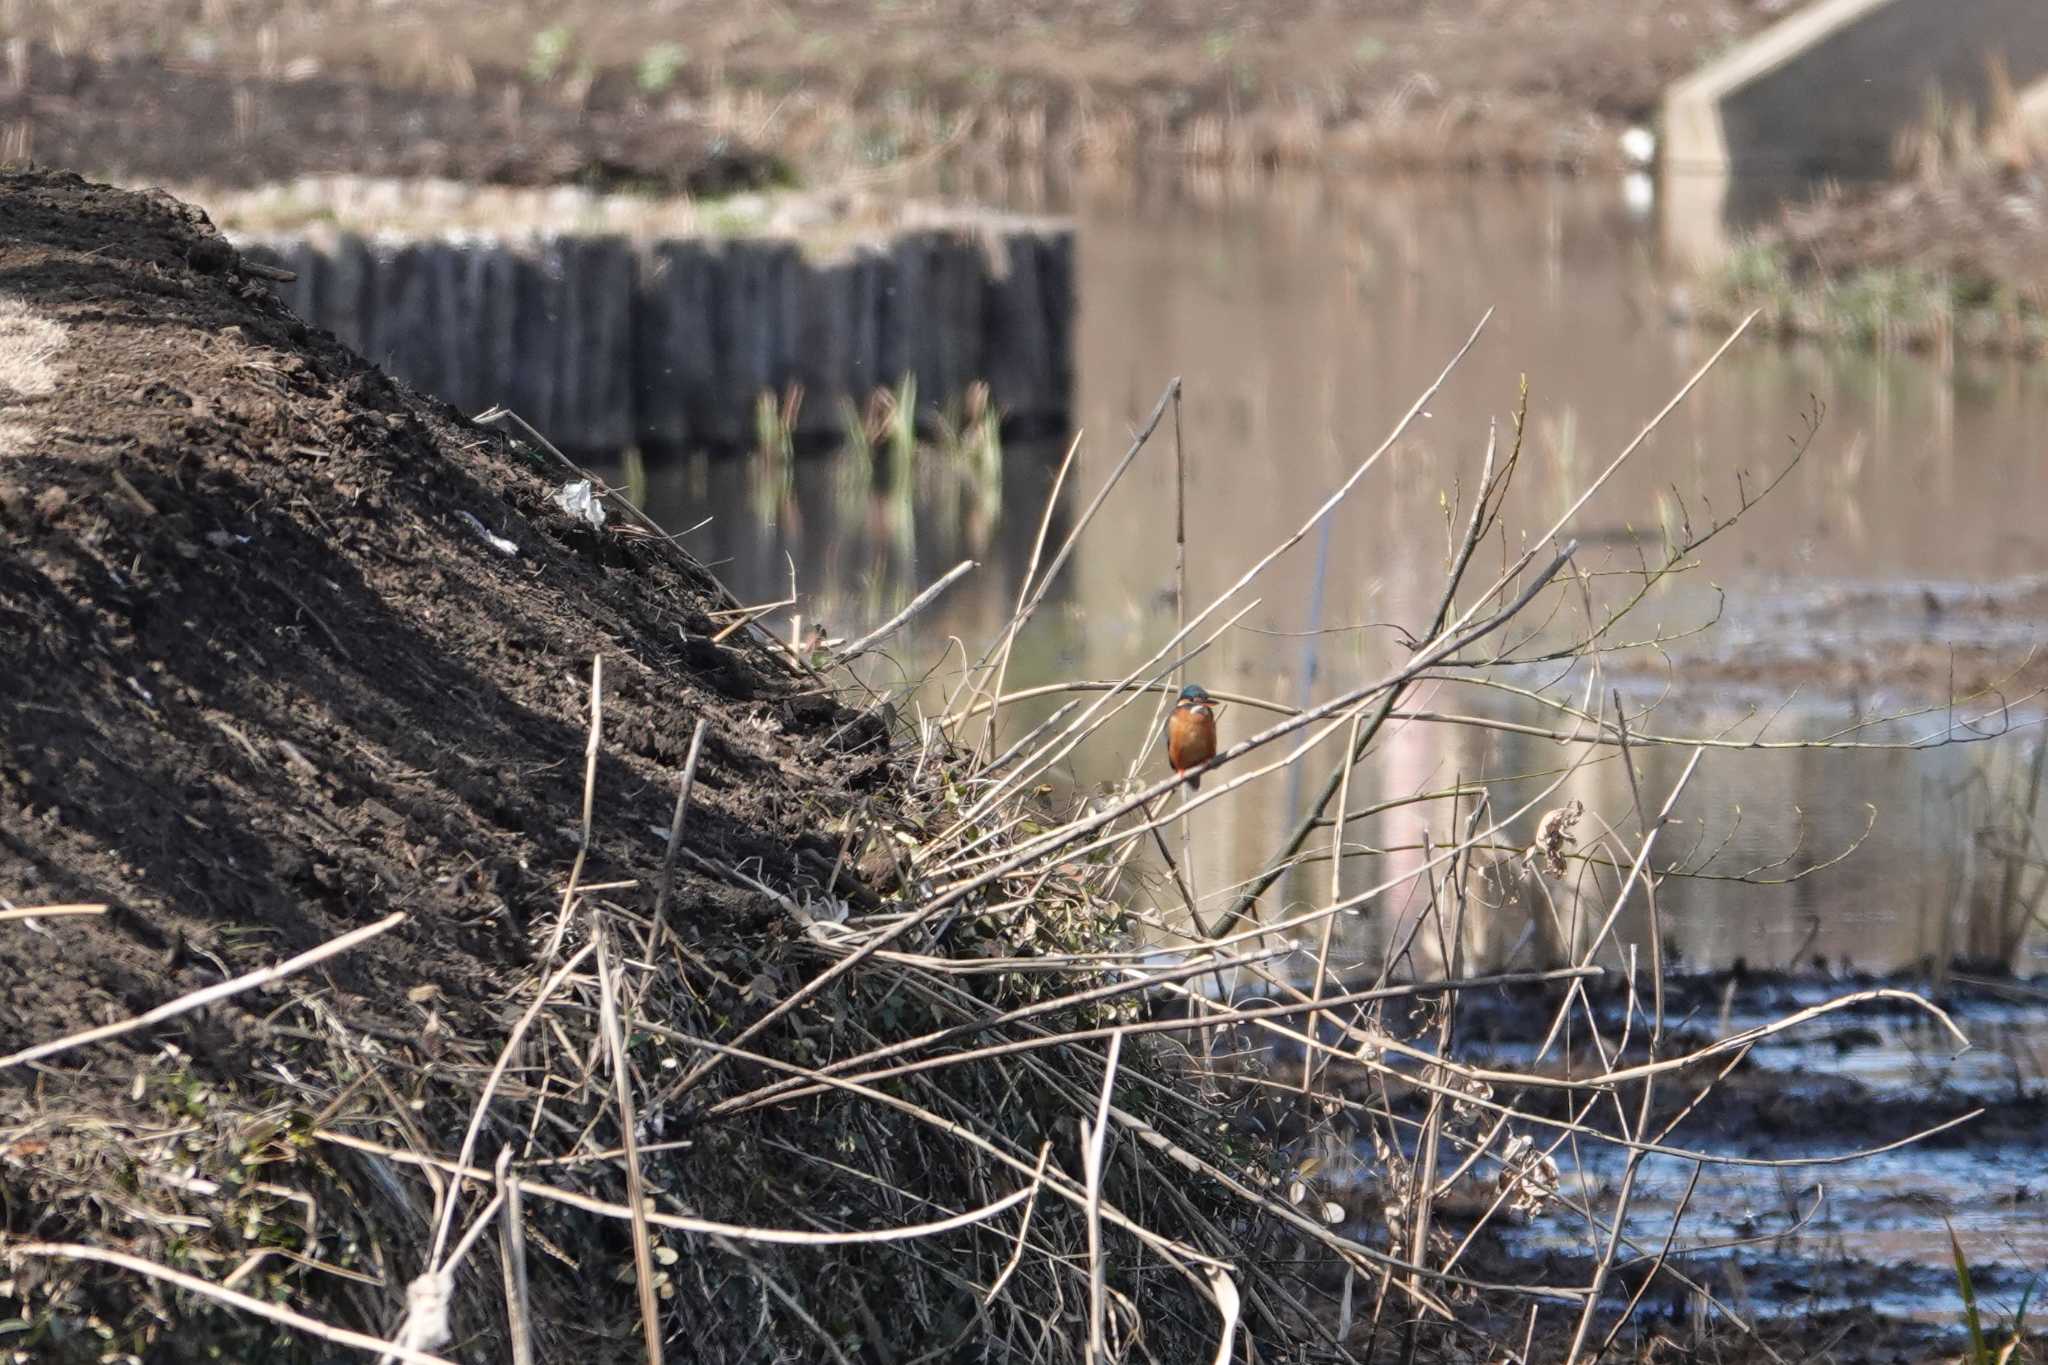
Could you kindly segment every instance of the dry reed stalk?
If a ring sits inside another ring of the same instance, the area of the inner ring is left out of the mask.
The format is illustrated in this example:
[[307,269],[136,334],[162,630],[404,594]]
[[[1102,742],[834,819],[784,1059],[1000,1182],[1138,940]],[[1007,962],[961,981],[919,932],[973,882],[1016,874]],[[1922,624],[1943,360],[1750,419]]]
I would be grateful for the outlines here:
[[1632,1318],[1642,1299],[1657,1281],[1658,1275],[1669,1256],[1690,1204],[1704,1166],[1696,1162],[1689,1176],[1685,1187],[1674,1207],[1664,1240],[1652,1260],[1650,1270],[1642,1278],[1594,1354],[1596,1359],[1611,1350],[1618,1335]]
[[[1168,384],[1146,420],[1135,434],[1125,453],[1067,535],[1034,589],[1027,580],[1028,601],[1020,590],[1020,605],[969,674],[970,678],[981,676],[999,654],[1006,666],[1010,650],[1017,636],[1036,610],[1082,535],[1147,443],[1163,417],[1169,400],[1180,382],[1176,378]],[[1079,442],[1078,433],[1067,458],[1071,460]],[[1052,509],[1049,504],[1045,514],[1048,525]]]
[[551,962],[559,950],[568,927],[582,871],[586,861],[592,836],[596,779],[602,724],[602,654],[593,655],[590,691],[590,722],[586,747],[586,765],[578,849],[565,888],[556,923],[543,954],[543,960]]
[[609,931],[593,906],[591,932],[596,943],[601,1000],[601,1024],[612,1070],[617,1114],[625,1155],[627,1188],[643,1339],[649,1365],[661,1365],[663,1355],[660,1319],[640,1157],[637,1148],[637,1122],[632,1101],[632,1078],[617,1000],[617,985],[610,962]]
[[533,1313],[526,1256],[522,1205],[518,1186],[508,1175],[512,1152],[508,1145],[500,1150],[494,1169],[495,1182],[503,1198],[500,1208],[500,1251],[508,1318],[508,1333],[513,1365],[534,1365],[532,1334]]
[[[1652,1035],[1649,1054],[1653,1060],[1661,1043],[1665,1024],[1663,943],[1662,924],[1656,897],[1657,876],[1653,874],[1643,879],[1645,901],[1648,914],[1648,944],[1650,955],[1650,975],[1653,993]],[[1630,749],[1626,716],[1620,693],[1616,691],[1613,696],[1621,762],[1629,785],[1638,834],[1645,839],[1645,858],[1649,830],[1633,756]],[[1660,826],[1667,817],[1659,816]]]
[[678,788],[678,793],[669,830],[653,917],[656,934],[671,932],[667,922],[667,913],[673,890],[676,861],[681,847],[686,815],[702,745],[708,722],[700,716],[693,730]]
[[[1631,1150],[1627,1156],[1623,1176],[1617,1193],[1607,1241],[1596,1262],[1586,1298],[1566,1356],[1566,1365],[1575,1365],[1585,1348],[1598,1312],[1599,1304],[1624,1236],[1627,1213],[1644,1156],[1640,1150]],[[1635,1132],[1629,1133],[1624,1124],[1624,1134],[1637,1138],[1646,1130],[1655,1088],[1655,1077],[1645,1078],[1637,1112]]]
[[[1186,463],[1182,419],[1182,387],[1177,377],[1173,384],[1175,483],[1175,532],[1174,593],[1177,637],[1186,635]],[[1182,840],[1182,861],[1187,869],[1191,917],[1195,911],[1193,886],[1195,874],[1192,862],[1191,823],[1184,821],[1181,826]],[[1184,668],[1176,670],[1176,680],[1185,686],[1186,676]]]
[[774,611],[795,605],[797,600],[793,596],[742,610],[733,620],[722,627],[709,637],[712,644],[721,644],[738,631],[757,624]]
[[[1416,1155],[1409,1169],[1410,1180],[1406,1206],[1409,1219],[1409,1259],[1419,1266],[1426,1262],[1435,1205],[1436,1174],[1445,1096],[1440,1092],[1432,1093],[1417,1141]],[[1428,916],[1436,921],[1440,948],[1438,958],[1447,974],[1455,974],[1457,965],[1454,951],[1443,944],[1442,905],[1436,877],[1427,878],[1429,898]],[[1455,996],[1448,992],[1438,995],[1440,1015],[1435,1051],[1439,1057],[1449,1057]],[[1418,1345],[1419,1320],[1411,1319],[1407,1325],[1403,1349],[1403,1365],[1411,1363]],[[1442,880],[1446,886],[1458,877],[1458,855],[1454,851]],[[1421,1287],[1421,1276],[1410,1274],[1411,1298]],[[1426,1066],[1421,1073],[1424,1080],[1434,1080],[1439,1072]],[[1426,859],[1431,856],[1429,835],[1425,832],[1423,841]]]
[[31,919],[102,915],[110,908],[106,903],[63,903],[21,908],[11,908],[0,910],[0,923]]
[[[1338,814],[1334,822],[1331,843],[1330,904],[1342,902],[1343,835],[1351,774],[1356,765],[1350,756],[1356,753],[1363,713],[1353,715],[1347,735],[1342,779],[1338,800]],[[1313,1002],[1321,1002],[1327,978],[1329,957],[1336,917],[1332,915],[1323,920],[1314,971],[1311,996]],[[1304,1105],[1304,1122],[1311,1117],[1306,1107],[1312,1095],[1315,1072],[1315,1054],[1304,1053],[1301,1088]],[[1319,1035],[1320,1010],[1307,1015],[1305,1031],[1311,1038]]]
[[1038,1163],[1024,1208],[1017,1235],[1015,1250],[982,1298],[984,1308],[994,1302],[1021,1262],[1026,1249],[1032,1216],[1036,1208],[1039,1189],[1043,1182],[1046,1162],[1050,1159],[1052,1144],[1048,1141],[1041,1145]]
[[[742,1242],[809,1247],[876,1245],[931,1237],[989,1220],[1033,1197],[1034,1186],[1024,1186],[984,1206],[928,1223],[862,1231],[827,1233],[730,1223],[662,1212],[642,1207],[640,1215],[648,1226]],[[495,1171],[395,1148],[336,1130],[321,1129],[314,1132],[318,1140],[447,1176],[486,1185],[496,1180]],[[631,1207],[544,1182],[512,1177],[506,1187],[521,1196],[528,1196],[630,1224],[636,1215]],[[927,1112],[925,1116],[965,1136],[969,1131]],[[880,1100],[882,1092],[849,1085],[843,1087]],[[1026,1164],[1022,1173],[1030,1175],[1032,1168]],[[1080,1199],[1078,1186],[1071,1192]]]
[[408,916],[397,911],[372,924],[359,928],[285,961],[185,995],[130,1018],[39,1043],[0,1058],[0,1071],[80,1047],[114,1038],[160,1023],[244,992],[277,982],[357,946],[403,923]]
[[[1036,578],[1045,543],[1061,492],[1081,446],[1083,432],[1078,428],[1071,439],[1048,492],[1032,547],[1018,590],[1017,603],[1008,622],[1000,633],[994,679],[990,691],[992,695],[1001,696],[1017,632],[1021,627],[1028,598]],[[997,720],[994,708],[990,708],[988,725],[975,757],[978,761],[994,748]],[[974,683],[980,670],[969,670],[967,682],[979,696],[979,688]]]
[[933,603],[948,587],[977,566],[975,561],[965,559],[922,592],[900,611],[882,625],[844,648],[834,662],[847,663],[872,649]]
[[1089,1329],[1089,1358],[1091,1365],[1111,1359],[1105,1336],[1105,1266],[1101,1240],[1102,1172],[1112,1091],[1124,1036],[1121,1030],[1111,1033],[1100,1098],[1093,1120],[1084,1120],[1081,1128],[1087,1205],[1087,1248],[1090,1272]]

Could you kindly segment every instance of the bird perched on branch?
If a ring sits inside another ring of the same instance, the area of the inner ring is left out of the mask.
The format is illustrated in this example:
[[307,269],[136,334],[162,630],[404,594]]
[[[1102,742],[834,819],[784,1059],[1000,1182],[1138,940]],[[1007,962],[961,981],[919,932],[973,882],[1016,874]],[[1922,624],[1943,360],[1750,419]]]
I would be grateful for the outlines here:
[[[1212,699],[1201,686],[1190,683],[1182,689],[1167,725],[1167,751],[1170,764],[1178,774],[1184,775],[1213,757],[1217,749],[1215,710]],[[1195,775],[1188,778],[1191,791],[1199,789],[1200,776]]]

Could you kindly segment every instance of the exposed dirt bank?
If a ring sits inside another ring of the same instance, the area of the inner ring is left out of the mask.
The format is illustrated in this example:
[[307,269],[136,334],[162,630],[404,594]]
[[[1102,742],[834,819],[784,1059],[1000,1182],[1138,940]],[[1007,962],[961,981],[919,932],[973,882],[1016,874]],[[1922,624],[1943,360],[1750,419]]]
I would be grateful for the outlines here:
[[2036,358],[2048,350],[2048,174],[2037,165],[1981,166],[1891,185],[1835,190],[1807,202],[1787,206],[1778,219],[1759,229],[1701,289],[1699,314],[1709,326],[1722,328],[1754,307],[1764,310],[1758,324],[1765,333],[1936,351],[1957,347]]
[[[714,640],[734,603],[683,550],[616,520],[597,530],[556,503],[562,469],[397,383],[295,318],[196,208],[55,173],[0,173],[0,907],[0,1350],[39,1361],[332,1360],[334,1346],[255,1312],[282,1303],[341,1330],[392,1340],[409,1320],[428,1359],[510,1360],[491,1165],[525,1189],[525,1220],[506,1219],[503,1266],[527,1280],[538,1360],[643,1360],[642,1323],[672,1339],[670,1360],[898,1358],[945,1343],[1051,1331],[1049,1358],[1070,1358],[1088,1334],[1059,1326],[1089,1239],[1063,1154],[1039,1179],[1068,1193],[1035,1211],[1025,1260],[1014,1220],[1039,1155],[1100,1087],[1098,1052],[1035,1051],[1027,1083],[969,1060],[879,1091],[733,1105],[788,1069],[961,1023],[969,1039],[1024,986],[992,973],[946,978],[888,963],[820,979],[897,883],[894,850],[945,811],[924,799],[879,709],[849,710],[823,680],[743,632]],[[963,902],[921,953],[989,957],[1111,942],[1120,922],[1055,869],[1034,879],[1026,929]],[[1104,1175],[1106,1202],[1221,1254],[1222,1186],[1182,1189],[1130,1156]],[[1147,1304],[1147,1335],[1179,1358],[1216,1333],[1208,1302],[1174,1280],[1115,1291]],[[1191,1151],[1215,1141],[1156,1107],[1196,1104],[1142,1043],[1123,1054],[1135,1104]],[[694,725],[705,733],[669,897],[666,838]],[[359,930],[375,936],[276,982],[230,983]],[[949,782],[944,751],[912,755],[935,795]],[[168,1015],[137,1016],[214,986],[225,992]],[[602,656],[602,724],[592,734],[593,659]],[[408,1297],[429,1267],[447,1267],[447,1287]],[[714,1050],[710,1038],[748,1040],[744,1061]],[[105,1041],[69,1035],[126,1022]]]
[[217,65],[170,61],[155,53],[93,58],[22,42],[12,85],[0,85],[0,157],[78,169],[128,183],[250,186],[313,173],[352,172],[521,186],[575,185],[666,194],[719,195],[780,183],[790,174],[780,161],[686,110],[645,106],[572,107],[503,72],[437,89],[385,85],[368,69],[303,74],[296,78],[252,78]]
[[[406,1032],[424,1016],[393,1004],[394,981],[441,984],[451,1000],[488,1001],[494,969],[523,959],[528,921],[575,844],[591,655],[611,656],[602,784],[620,806],[620,834],[593,849],[593,881],[657,854],[651,836],[696,715],[720,719],[700,774],[704,840],[732,857],[833,856],[814,801],[887,776],[888,759],[823,740],[852,719],[749,652],[696,646],[722,602],[713,580],[650,541],[596,540],[552,502],[547,479],[449,409],[409,393],[287,314],[193,210],[53,176],[0,179],[0,285],[14,310],[7,340],[42,337],[36,361],[56,382],[26,382],[11,348],[0,510],[8,529],[0,602],[14,666],[0,680],[7,768],[0,772],[4,881],[12,901],[109,901],[111,914],[57,927],[61,958],[8,959],[7,1028],[16,1036],[73,1026],[281,949],[292,952],[399,908],[418,920],[332,972],[383,1028]],[[737,911],[745,901],[705,883],[690,895]],[[491,549],[479,525],[517,549]]]
[[[429,91],[475,112],[479,132],[413,132],[447,147],[434,155],[437,173],[482,177],[499,163],[539,164],[515,131],[524,118],[542,133],[560,113],[605,131],[600,158],[643,170],[626,151],[683,110],[745,144],[769,146],[830,168],[883,163],[958,136],[1013,155],[1121,161],[1161,152],[1207,161],[1580,168],[1619,165],[1618,133],[1648,119],[1662,86],[1781,10],[1776,0],[1684,0],[1617,7],[1603,0],[1354,5],[1318,0],[1220,6],[1187,0],[1112,5],[945,0],[911,7],[829,0],[721,5],[487,3],[483,0],[431,0],[398,8],[361,2],[309,7],[282,0],[174,0],[140,15],[122,0],[34,0],[17,8],[16,35],[89,57],[68,67],[86,87],[68,92],[29,64],[30,94],[0,95],[0,116],[34,140],[12,154],[95,168],[127,165],[147,176],[242,183],[279,174],[261,153],[237,154],[266,127],[294,126],[305,168],[406,174],[419,153],[384,144],[367,104],[407,109],[433,123]],[[90,98],[151,100],[185,124],[156,149],[128,149],[69,122]],[[325,94],[327,117],[296,120],[294,82]],[[136,89],[132,97],[105,88],[112,78]],[[477,146],[495,131],[504,147]]]
[[[646,886],[693,722],[709,724],[686,837],[692,853],[799,893],[823,889],[842,844],[825,827],[893,779],[879,722],[843,709],[757,647],[707,644],[723,589],[661,540],[594,534],[552,502],[555,481],[499,438],[399,386],[288,314],[195,209],[55,175],[0,177],[0,605],[0,893],[9,907],[99,902],[105,914],[0,925],[0,1053],[121,1018],[402,911],[402,925],[322,966],[310,996],[258,991],[116,1044],[0,1071],[8,1238],[99,1237],[137,1247],[183,1226],[179,1264],[221,1277],[215,1220],[246,1216],[255,1243],[397,1279],[418,1265],[376,1264],[376,1218],[338,1205],[317,1240],[280,1235],[269,1214],[204,1197],[227,1151],[163,1136],[232,1129],[234,1158],[290,1184],[327,1050],[389,1058],[426,1133],[449,1123],[443,1077],[490,1064],[576,856],[593,655],[606,656],[600,826],[582,880]],[[779,917],[763,893],[685,860],[671,913],[688,936],[773,942]],[[138,1281],[98,1301],[117,1341],[148,1354],[178,1316]],[[12,1281],[37,1359],[63,1358],[62,1294],[35,1273]],[[621,1303],[541,1262],[535,1291],[601,1316]],[[307,1273],[280,1259],[244,1287],[276,1295]],[[135,1181],[155,1168],[207,1178],[189,1188]],[[331,1240],[339,1227],[365,1239],[350,1258]],[[368,1211],[381,1196],[339,1177]],[[839,892],[873,898],[842,868]]]

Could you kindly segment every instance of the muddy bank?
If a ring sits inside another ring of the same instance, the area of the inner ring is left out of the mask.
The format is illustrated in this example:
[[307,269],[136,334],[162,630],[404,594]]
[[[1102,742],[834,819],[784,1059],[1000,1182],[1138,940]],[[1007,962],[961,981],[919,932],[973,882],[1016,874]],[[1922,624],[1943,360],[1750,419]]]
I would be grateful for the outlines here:
[[[1366,12],[1317,0],[1223,9],[1189,0],[1105,6],[1058,0],[1016,6],[957,0],[908,11],[832,0],[773,6],[502,5],[448,0],[394,9],[355,3],[309,9],[268,0],[242,0],[230,12],[194,1],[155,6],[145,18],[117,0],[54,0],[22,6],[21,37],[126,64],[77,70],[119,72],[138,93],[89,97],[146,100],[196,116],[207,106],[169,104],[173,87],[212,88],[211,123],[243,138],[266,122],[297,121],[305,168],[342,159],[369,174],[418,171],[392,162],[432,155],[447,175],[544,164],[510,132],[500,110],[524,108],[538,130],[565,118],[604,147],[586,166],[629,177],[667,172],[636,159],[631,149],[658,140],[672,109],[694,110],[723,135],[822,167],[869,168],[957,139],[1011,156],[1120,163],[1159,152],[1207,163],[1583,168],[1619,165],[1618,133],[1648,119],[1663,85],[1724,44],[1769,22],[1780,6],[1765,0],[1690,0],[1615,12],[1599,0],[1502,7],[1474,1]],[[0,118],[11,118],[41,160],[145,175],[244,183],[283,174],[261,154],[175,137],[129,153],[99,124],[65,126],[90,99],[47,82],[29,63],[33,97],[0,95]],[[373,107],[402,110],[452,90],[479,115],[477,128],[426,154],[359,135],[384,123]],[[319,82],[346,98],[339,109],[307,122],[291,112]]]
[[[1462,1064],[1558,1076],[1600,1067],[1587,1044],[1597,1033],[1609,1068],[1697,1052],[1753,1029],[1754,1043],[1671,1072],[1646,1112],[1665,1150],[1629,1173],[1613,1106],[1572,1102],[1564,1090],[1511,1091],[1517,1117],[1557,1164],[1562,1202],[1534,1215],[1498,1214],[1472,1232],[1497,1193],[1492,1181],[1468,1178],[1452,1184],[1439,1212],[1455,1238],[1472,1237],[1467,1264],[1479,1272],[1525,1276],[1538,1264],[1553,1283],[1585,1283],[1596,1236],[1578,1209],[1605,1207],[1628,1175],[1632,1197],[1627,1250],[1607,1291],[1617,1307],[1640,1292],[1640,1309],[1621,1336],[1643,1352],[1660,1336],[1684,1343],[1698,1327],[1698,1286],[1741,1307],[1760,1340],[1793,1358],[1936,1360],[1956,1353],[1961,1312],[1949,1231],[1965,1250],[1991,1334],[2002,1334],[2048,1253],[2041,1168],[2048,1081],[2041,1064],[2048,1033],[2048,979],[2017,979],[1990,968],[1880,977],[1835,971],[1820,962],[1797,972],[1673,973],[1662,985],[1666,1030],[1652,1053],[1649,986],[1632,994],[1617,976],[1589,983],[1557,1047],[1582,1049],[1575,1067],[1535,1056],[1569,989],[1562,984],[1466,992],[1451,1014],[1452,1052]],[[1332,1059],[1332,1081],[1353,1102],[1360,1132],[1355,1152],[1327,1152],[1318,1187],[1362,1226],[1385,1222],[1389,1199],[1377,1175],[1371,1112],[1388,1100],[1397,1124],[1426,1121],[1429,1095],[1388,1083],[1370,1067]],[[1970,1041],[1963,1048],[1922,1002],[1935,1003]],[[1781,1030],[1779,1023],[1846,997],[1852,1002]],[[1754,1340],[1730,1332],[1716,1346],[1763,1354]],[[1656,1254],[1676,1224],[1668,1265],[1676,1274],[1657,1273]],[[1431,1033],[1441,1017],[1425,1008],[1407,1022]],[[1274,1065],[1281,1077],[1296,1074],[1298,1052]]]
[[719,196],[787,183],[794,172],[771,151],[688,110],[633,104],[577,108],[529,88],[515,73],[497,72],[431,89],[387,85],[366,69],[265,76],[219,64],[181,60],[154,53],[98,57],[102,44],[60,49],[22,39],[13,44],[6,79],[0,81],[0,158],[82,170],[123,183],[245,187],[325,172],[444,178],[502,186],[567,185],[668,195]]
[[[989,1204],[982,1171],[926,1123],[946,1086],[911,1083],[903,1108],[830,1098],[706,1115],[791,1065],[999,1006],[995,983],[890,1008],[911,980],[820,975],[839,959],[807,927],[873,912],[895,885],[896,830],[928,821],[885,714],[732,625],[735,603],[689,555],[625,516],[597,528],[559,503],[563,469],[390,379],[290,313],[197,209],[49,172],[0,175],[0,838],[0,1242],[9,1348],[39,1360],[331,1359],[331,1346],[258,1313],[281,1303],[339,1330],[477,1361],[510,1359],[504,1275],[528,1284],[538,1359],[643,1360],[642,1323],[704,1359],[846,1359],[842,1339],[894,1354],[962,1337],[991,1306],[918,1258],[934,1254],[990,1283],[1019,1241],[989,1212],[892,1243],[815,1235],[926,1224]],[[1044,1089],[994,1105],[987,1073],[950,1069],[985,1150],[1029,1165],[1079,1080],[1050,1052],[1034,1063]],[[1079,1216],[1041,1208],[1033,1232],[1061,1261],[1020,1267],[989,1331],[1058,1313],[1058,1265],[1086,1245]],[[1214,1333],[1206,1310],[1170,1285],[1150,1292],[1152,1332],[1195,1341]],[[1058,878],[1040,885],[1039,915],[1067,917],[1070,944],[1115,932],[1115,913],[1061,896]],[[976,958],[1051,941],[983,924],[967,901],[947,941]],[[883,1323],[871,1308],[909,1284],[919,1308]],[[709,1037],[749,1039],[745,1063],[704,1051]],[[280,978],[243,981],[250,971],[333,949]],[[1117,1173],[1110,1198],[1138,1207],[1141,1188]],[[1133,1074],[1167,1075],[1142,1048],[1125,1056]],[[491,1230],[514,1187],[525,1213]]]
[[1970,167],[1890,185],[1836,188],[1810,201],[1787,205],[1776,219],[1755,230],[1725,263],[1675,304],[1678,314],[1723,329],[1753,309],[1763,310],[1757,324],[1765,334],[1947,353],[1957,348],[2033,359],[2048,351],[2048,178],[2038,161]]
[[[234,1266],[203,1229],[235,1215],[303,1260],[364,1264],[330,1238],[379,1237],[374,1216],[342,1216],[311,1240],[275,1233],[268,1200],[230,1215],[218,1163],[294,1185],[294,1142],[261,1114],[346,1115],[349,1100],[319,1090],[329,1054],[389,1057],[429,1132],[450,1120],[442,1076],[488,1064],[562,903],[562,877],[576,857],[593,656],[605,655],[605,746],[595,774],[607,816],[582,868],[587,883],[629,885],[660,865],[676,777],[695,722],[708,725],[684,861],[673,909],[690,936],[775,935],[772,902],[724,868],[750,862],[777,886],[823,891],[843,844],[823,827],[894,779],[879,723],[848,711],[744,637],[713,647],[711,613],[731,605],[711,577],[657,539],[595,534],[553,501],[560,477],[443,406],[404,389],[289,314],[194,209],[52,174],[0,178],[0,632],[0,893],[10,907],[96,903],[105,913],[8,925],[0,941],[0,1053],[118,1019],[400,913],[399,926],[322,966],[315,993],[260,991],[115,1044],[0,1073],[10,1240],[101,1234],[142,1250],[163,1227],[198,1227],[185,1263],[218,1277]],[[147,1174],[156,1133],[184,1123],[242,1134],[232,1151],[194,1145],[199,1186],[151,1186],[129,1207],[100,1176],[110,1136]],[[144,1282],[109,1282],[97,1310],[135,1350],[163,1335]],[[33,1273],[12,1283],[49,1356],[76,1326],[51,1280]],[[394,1198],[341,1153],[337,1189],[369,1211]],[[279,1260],[252,1287],[289,1296],[308,1272]],[[565,1267],[540,1263],[535,1292],[549,1298]],[[842,866],[838,892],[872,898]]]
[[[0,172],[0,570],[0,914],[0,1310],[8,1348],[40,1361],[322,1360],[395,1341],[427,1364],[510,1360],[523,1334],[540,1360],[751,1359],[1085,1358],[1092,1249],[1110,1222],[1119,1324],[1171,1360],[1213,1355],[1224,1292],[1178,1259],[1229,1268],[1233,1309],[1221,1327],[1263,1357],[1336,1341],[1322,1303],[1337,1253],[1366,1254],[1260,1192],[1272,1150],[1222,1131],[1172,1039],[1134,1036],[1106,1071],[1101,1039],[1132,1012],[1099,954],[1129,941],[1103,867],[1065,862],[926,904],[932,878],[904,875],[928,833],[958,820],[965,762],[931,735],[912,743],[878,696],[791,659],[687,553],[614,500],[596,524],[555,456],[512,442],[393,380],[296,316],[197,208],[52,172]],[[1076,1123],[1107,1111],[1127,1137],[1091,1170]],[[1007,857],[1016,825],[1048,814],[1024,797],[974,844]]]
[[2048,621],[2048,586],[2036,578],[2018,577],[1993,587],[1930,581],[1883,586],[1788,582],[1752,594],[1742,605],[1738,624],[1672,646],[1667,665],[1691,685],[1713,688],[1723,696],[1782,696],[1795,689],[1808,699],[1825,698],[1864,715],[1965,701],[1973,713],[1996,718],[2005,706],[2015,710],[1994,725],[2036,715],[2048,683],[2048,656],[2041,647]]

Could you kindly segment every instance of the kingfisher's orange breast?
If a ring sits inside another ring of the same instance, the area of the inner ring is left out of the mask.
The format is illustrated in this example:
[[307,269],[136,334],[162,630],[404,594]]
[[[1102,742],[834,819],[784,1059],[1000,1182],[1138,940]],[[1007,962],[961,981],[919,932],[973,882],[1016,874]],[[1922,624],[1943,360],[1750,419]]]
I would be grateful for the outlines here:
[[1216,753],[1216,736],[1213,712],[1209,706],[1177,706],[1170,719],[1168,729],[1168,758],[1175,771],[1184,771],[1209,760]]

